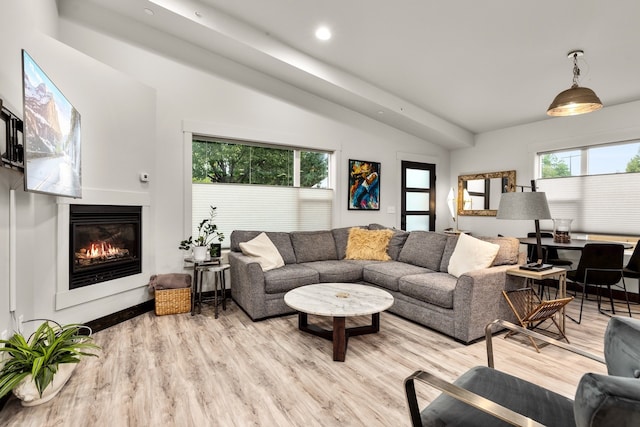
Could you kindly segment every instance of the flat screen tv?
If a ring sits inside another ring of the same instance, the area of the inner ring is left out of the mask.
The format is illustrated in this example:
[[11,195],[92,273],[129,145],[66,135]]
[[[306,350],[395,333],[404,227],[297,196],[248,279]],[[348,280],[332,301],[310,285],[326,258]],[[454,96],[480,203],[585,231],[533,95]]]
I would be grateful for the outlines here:
[[24,123],[24,145],[25,191],[35,192],[75,198],[82,198],[81,177],[81,123],[80,114],[25,50],[22,51]]

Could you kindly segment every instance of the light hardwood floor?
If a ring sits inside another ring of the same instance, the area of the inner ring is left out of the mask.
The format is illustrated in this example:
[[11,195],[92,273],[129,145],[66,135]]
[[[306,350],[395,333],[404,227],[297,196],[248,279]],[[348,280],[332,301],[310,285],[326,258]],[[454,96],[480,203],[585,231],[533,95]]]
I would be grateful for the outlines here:
[[[101,357],[83,360],[59,396],[40,407],[23,408],[13,396],[0,413],[0,426],[390,426],[409,425],[402,380],[417,369],[426,369],[452,381],[473,365],[486,365],[485,341],[466,346],[438,333],[388,313],[381,313],[381,332],[350,339],[345,363],[333,362],[331,342],[298,331],[296,315],[253,322],[233,303],[215,320],[212,308],[205,307],[202,315],[181,314],[157,317],[150,312],[95,334],[96,342],[102,346]],[[515,374],[572,398],[579,378],[585,371],[605,372],[604,366],[553,347],[543,346],[539,355],[523,337],[504,338],[502,333],[494,339],[497,368]],[[572,343],[601,355],[603,334],[608,317],[597,313],[592,303],[587,303],[581,326],[567,320],[567,334]],[[438,394],[435,390],[419,388],[423,406]],[[568,312],[575,313],[577,302],[571,302]]]

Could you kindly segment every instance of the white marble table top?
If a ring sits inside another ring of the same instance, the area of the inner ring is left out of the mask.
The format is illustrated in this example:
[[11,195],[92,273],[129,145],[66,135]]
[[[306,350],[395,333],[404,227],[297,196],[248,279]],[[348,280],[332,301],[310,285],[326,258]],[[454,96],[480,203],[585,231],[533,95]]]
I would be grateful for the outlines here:
[[286,293],[284,297],[285,304],[303,313],[325,316],[345,317],[365,315],[377,313],[385,310],[393,304],[394,299],[391,294],[381,289],[366,285],[347,283],[323,283],[299,287]]

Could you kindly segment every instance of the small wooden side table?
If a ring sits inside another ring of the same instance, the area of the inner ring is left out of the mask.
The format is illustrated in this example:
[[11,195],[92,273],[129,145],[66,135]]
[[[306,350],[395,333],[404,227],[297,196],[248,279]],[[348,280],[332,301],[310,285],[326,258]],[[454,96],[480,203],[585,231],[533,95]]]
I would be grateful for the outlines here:
[[[507,274],[511,276],[521,277],[525,279],[525,287],[532,287],[533,281],[547,279],[557,279],[559,283],[558,298],[566,298],[566,274],[567,270],[556,267],[542,271],[533,271],[521,269],[516,267],[506,271]],[[563,307],[560,312],[559,324],[562,334],[566,334],[565,327],[565,307]]]

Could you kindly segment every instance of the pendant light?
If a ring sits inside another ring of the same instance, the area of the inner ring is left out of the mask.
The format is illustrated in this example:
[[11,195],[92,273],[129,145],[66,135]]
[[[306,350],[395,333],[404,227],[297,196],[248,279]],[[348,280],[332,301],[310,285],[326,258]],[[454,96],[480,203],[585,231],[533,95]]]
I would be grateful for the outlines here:
[[548,116],[570,116],[588,113],[598,110],[602,108],[602,103],[594,91],[588,88],[578,86],[578,81],[580,74],[580,70],[577,64],[577,58],[584,55],[583,50],[577,50],[569,53],[568,58],[573,60],[573,82],[571,88],[561,92],[555,98],[547,110]]

